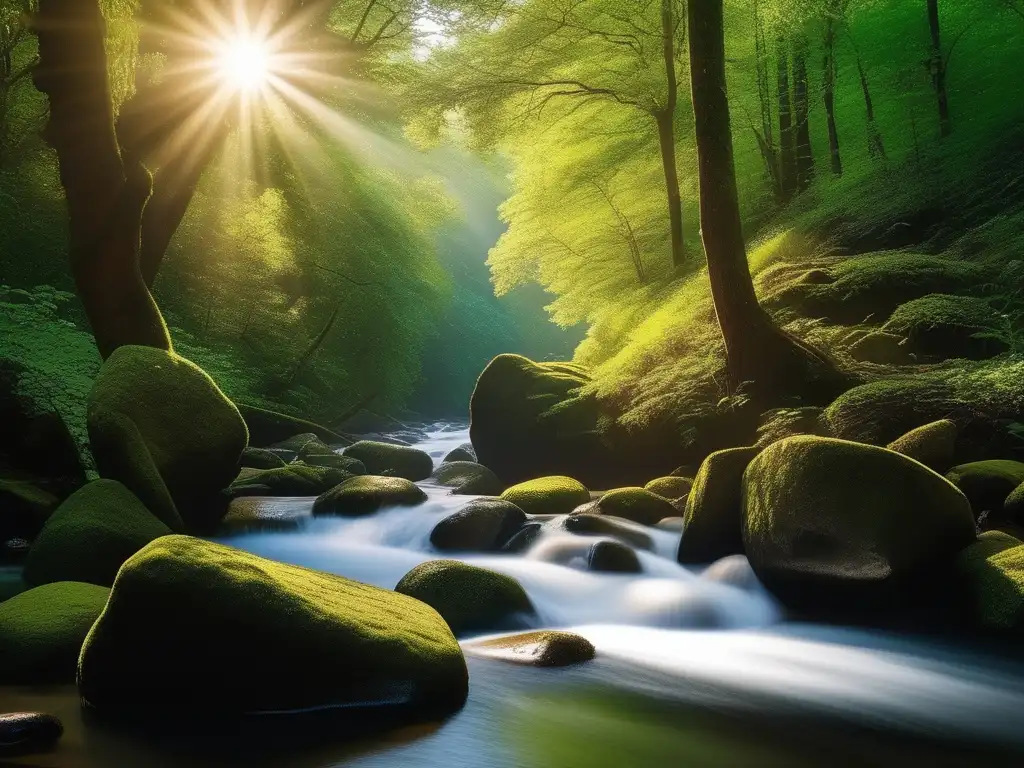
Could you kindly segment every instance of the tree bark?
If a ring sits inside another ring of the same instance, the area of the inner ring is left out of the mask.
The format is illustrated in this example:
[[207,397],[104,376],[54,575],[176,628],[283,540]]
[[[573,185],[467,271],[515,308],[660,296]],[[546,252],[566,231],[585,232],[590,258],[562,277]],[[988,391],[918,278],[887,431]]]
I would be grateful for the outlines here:
[[824,45],[825,50],[823,67],[824,71],[823,81],[824,101],[826,112],[830,159],[832,173],[837,176],[842,174],[842,163],[835,114],[836,61],[835,56],[835,20],[830,13],[826,20],[826,25]]
[[171,342],[164,320],[138,269],[143,210],[153,187],[148,170],[135,158],[121,155],[114,128],[113,111],[108,85],[103,20],[98,0],[40,0],[36,23],[41,61],[33,76],[37,87],[49,97],[50,117],[43,136],[57,153],[70,218],[70,252],[72,273],[101,355],[105,358],[119,346],[132,344],[171,349]]
[[865,104],[866,114],[868,146],[868,152],[870,157],[886,157],[883,140],[875,119],[873,102],[866,73],[859,52],[856,52],[856,61],[858,69],[859,79]]
[[757,301],[745,251],[739,207],[726,84],[723,0],[688,0],[692,99],[694,114],[700,196],[700,221],[714,306],[725,344],[730,382],[735,386],[752,381],[756,399],[765,404],[782,395],[809,395],[816,399],[834,396],[840,376],[822,356],[778,329]]
[[685,261],[685,245],[683,237],[683,226],[682,205],[675,151],[676,147],[674,129],[675,112],[678,101],[678,84],[675,68],[675,26],[673,18],[671,0],[662,0],[662,49],[666,80],[666,103],[664,109],[654,114],[657,125],[660,151],[665,179],[670,223],[672,262],[674,267],[680,267]]
[[779,37],[777,45],[778,68],[777,73],[777,86],[779,133],[779,176],[783,202],[789,202],[795,192],[797,175],[796,162],[796,144],[793,125],[791,96],[789,78],[788,45],[784,37]]
[[927,7],[931,40],[931,53],[928,65],[937,99],[940,129],[940,135],[944,138],[950,135],[952,131],[946,82],[946,64],[941,45],[941,33],[938,0],[928,0]]
[[807,54],[807,40],[803,35],[799,35],[794,43],[793,52],[793,91],[795,126],[797,190],[803,193],[810,185],[814,172],[813,154],[810,137],[809,120],[808,81],[806,62]]

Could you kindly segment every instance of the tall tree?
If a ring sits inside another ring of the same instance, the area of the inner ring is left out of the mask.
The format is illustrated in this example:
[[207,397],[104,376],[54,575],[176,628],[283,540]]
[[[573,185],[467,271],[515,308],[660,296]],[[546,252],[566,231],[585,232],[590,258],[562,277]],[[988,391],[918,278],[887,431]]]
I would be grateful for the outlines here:
[[777,41],[776,51],[777,59],[777,84],[779,135],[780,147],[779,151],[780,181],[783,202],[788,202],[797,190],[797,153],[789,65],[789,42],[786,37],[780,35]]
[[826,114],[831,171],[835,175],[842,175],[842,163],[835,111],[835,96],[837,69],[836,62],[836,38],[837,10],[838,0],[829,0],[829,6],[826,10],[825,19],[823,74],[823,98]]
[[805,36],[800,33],[795,36],[793,47],[793,105],[795,128],[795,140],[796,184],[798,191],[803,192],[809,187],[814,173],[814,162],[810,136],[807,61],[808,42]]
[[947,58],[942,49],[941,28],[938,0],[927,0],[927,11],[930,35],[930,54],[927,63],[928,68],[936,95],[938,108],[940,135],[947,138],[952,132],[947,86]]

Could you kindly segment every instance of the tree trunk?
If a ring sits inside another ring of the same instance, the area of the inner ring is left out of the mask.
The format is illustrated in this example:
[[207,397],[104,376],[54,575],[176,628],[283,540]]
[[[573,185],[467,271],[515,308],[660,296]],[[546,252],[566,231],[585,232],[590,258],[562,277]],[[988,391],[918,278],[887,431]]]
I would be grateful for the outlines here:
[[730,381],[735,386],[752,381],[758,402],[769,402],[782,394],[815,394],[816,398],[834,396],[837,372],[824,358],[778,329],[758,303],[746,258],[739,207],[728,102],[726,93],[723,0],[692,0],[688,2],[692,100],[694,111],[700,197],[700,222],[713,300],[726,348]]
[[760,132],[754,129],[755,136],[771,182],[776,203],[780,205],[783,203],[783,193],[780,175],[778,152],[775,147],[773,129],[772,99],[768,68],[768,57],[763,20],[761,16],[759,0],[754,0],[753,5],[756,69],[758,93],[762,125]]
[[37,87],[49,97],[50,117],[44,136],[57,153],[69,213],[71,266],[75,282],[102,357],[107,357],[119,346],[132,344],[171,349],[171,342],[161,314],[138,269],[143,210],[151,192],[151,178],[142,164],[132,157],[122,157],[115,135],[112,105],[108,87],[103,18],[97,0],[40,0],[36,21],[40,62],[33,76]]
[[810,137],[809,120],[808,83],[806,62],[807,54],[807,39],[799,34],[794,45],[793,60],[793,92],[795,124],[797,189],[803,193],[810,185],[814,172],[814,163]]
[[929,23],[931,38],[931,53],[928,65],[934,88],[937,97],[940,128],[940,134],[943,138],[949,136],[952,132],[946,83],[946,63],[942,52],[938,0],[928,0],[927,5]]
[[865,103],[867,128],[868,148],[869,156],[885,158],[886,154],[882,137],[875,120],[874,108],[867,77],[859,51],[855,51],[860,83]]
[[796,144],[793,126],[789,78],[788,45],[784,37],[779,37],[777,45],[777,56],[778,60],[777,81],[778,113],[780,134],[779,143],[780,170],[779,174],[783,201],[788,202],[793,196],[796,186],[797,175],[796,160]]
[[842,165],[838,135],[835,116],[835,96],[836,74],[835,45],[835,18],[830,14],[826,20],[826,27],[824,45],[825,49],[823,71],[823,80],[824,102],[826,111],[831,169],[834,175],[842,175]]
[[682,205],[675,151],[674,119],[678,98],[678,85],[675,68],[675,27],[672,11],[672,0],[662,0],[662,49],[666,80],[666,104],[664,109],[654,114],[658,129],[659,143],[665,180],[670,222],[672,261],[674,267],[680,267],[685,261],[685,246],[683,238],[683,226]]

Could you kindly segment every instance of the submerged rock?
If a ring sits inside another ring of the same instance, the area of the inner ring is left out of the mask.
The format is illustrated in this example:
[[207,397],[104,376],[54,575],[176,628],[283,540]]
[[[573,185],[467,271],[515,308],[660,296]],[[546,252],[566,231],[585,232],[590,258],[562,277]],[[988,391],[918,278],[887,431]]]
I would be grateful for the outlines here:
[[976,517],[980,517],[983,513],[988,513],[989,519],[1001,519],[1006,498],[1024,481],[1024,463],[1010,460],[988,460],[959,465],[951,469],[945,476],[967,496]]
[[679,499],[686,496],[692,488],[693,482],[692,478],[669,476],[652,480],[644,486],[645,490],[649,491],[669,500]]
[[451,494],[496,496],[504,490],[505,486],[492,471],[483,465],[468,461],[449,461],[441,464],[432,475],[432,479],[440,485],[452,488]]
[[54,582],[84,582],[110,587],[123,562],[156,538],[172,532],[167,526],[148,511],[126,487],[117,481],[101,479],[87,484],[70,496],[57,510],[43,528],[30,550],[24,569],[24,578],[28,583],[36,585]]
[[924,425],[910,431],[888,445],[889,449],[910,457],[938,472],[945,472],[953,463],[959,429],[955,423],[947,418]]
[[701,573],[701,578],[706,580],[729,585],[748,591],[754,591],[762,587],[747,558],[743,555],[730,555],[715,562]]
[[461,461],[476,462],[478,461],[475,451],[471,443],[464,443],[447,453],[443,459],[442,463]]
[[636,552],[630,547],[616,540],[599,540],[592,545],[589,551],[587,559],[587,569],[596,572],[619,573],[639,573],[643,570]]
[[342,469],[312,466],[298,463],[293,463],[284,467],[266,470],[257,470],[240,475],[227,491],[232,497],[255,496],[316,496],[353,477],[353,473]]
[[389,475],[413,481],[428,479],[433,471],[433,462],[430,456],[423,451],[409,447],[374,441],[362,440],[345,449],[344,455],[360,460],[365,465],[367,472],[377,475]]
[[[446,714],[462,706],[468,691],[468,677],[463,655],[449,628],[431,607],[396,593],[327,574],[272,561],[214,543],[184,536],[169,536],[152,543],[125,564],[113,588],[109,604],[81,650],[79,693],[98,713],[156,721],[206,721],[257,713],[300,711],[313,708],[398,706],[415,714]],[[268,663],[267,650],[273,648],[273,663]]]
[[172,530],[210,528],[227,512],[219,493],[236,477],[240,458],[248,439],[247,427],[236,407],[201,368],[178,355],[151,347],[123,346],[115,350],[101,367],[89,399],[87,421],[91,447],[100,475],[120,481]]
[[371,514],[385,507],[415,506],[428,500],[426,493],[412,482],[402,478],[366,475],[351,478],[318,496],[313,505],[313,515],[318,516],[326,515],[359,516]]
[[957,565],[965,589],[968,605],[968,616],[975,626],[984,630],[1024,632],[1024,543],[1006,533],[995,531],[981,533],[977,541],[967,547],[960,553]]
[[241,466],[256,469],[271,469],[283,467],[287,464],[279,454],[269,450],[261,448],[247,448],[242,452],[241,462]]
[[593,514],[609,515],[642,524],[652,526],[665,517],[671,516],[677,511],[667,499],[643,488],[619,488],[604,493],[600,498],[581,507],[578,511]]
[[633,546],[648,550],[653,550],[654,546],[653,540],[638,524],[608,516],[583,513],[568,515],[562,522],[563,528],[571,533],[588,536],[606,536],[623,541]]
[[534,613],[532,604],[519,582],[508,576],[453,560],[435,560],[423,563],[407,573],[395,587],[395,591],[426,603],[438,611],[455,634],[499,628],[515,621],[518,615]]
[[0,756],[22,755],[49,750],[57,743],[63,734],[63,726],[60,720],[53,715],[37,712],[0,713]]
[[527,481],[508,488],[501,494],[501,498],[516,504],[528,514],[568,514],[579,506],[591,501],[590,493],[582,483],[569,477],[561,476],[548,476]]
[[975,540],[975,527],[968,500],[951,482],[915,461],[887,449],[828,438],[802,436],[776,442],[752,460],[743,477],[743,540],[749,561],[762,583],[789,607],[818,614],[860,612],[875,616],[897,611],[923,596],[936,569],[952,561],[957,552]]
[[541,522],[531,521],[524,524],[520,529],[502,548],[503,551],[519,553],[530,549],[535,542],[540,538],[544,526]]
[[440,551],[472,551],[485,552],[501,550],[520,529],[526,521],[526,516],[522,509],[510,502],[500,499],[478,499],[470,502],[459,511],[440,521],[431,532],[430,544]]
[[110,590],[91,584],[64,581],[40,586],[18,594],[0,603],[0,685],[18,684],[70,683],[75,680],[75,672],[81,646],[93,624],[104,609]]
[[596,649],[586,638],[573,633],[554,630],[539,631],[482,640],[470,641],[465,646],[470,653],[504,661],[538,667],[559,667],[572,665],[591,660],[596,656]]

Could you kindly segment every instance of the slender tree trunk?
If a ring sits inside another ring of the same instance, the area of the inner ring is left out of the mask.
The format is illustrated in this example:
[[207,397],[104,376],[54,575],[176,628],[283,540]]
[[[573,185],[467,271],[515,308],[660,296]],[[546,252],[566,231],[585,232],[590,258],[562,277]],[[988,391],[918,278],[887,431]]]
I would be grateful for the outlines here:
[[835,43],[836,39],[835,30],[835,19],[829,13],[826,23],[824,46],[825,50],[823,70],[824,70],[823,81],[824,101],[826,112],[831,168],[833,175],[841,175],[843,170],[835,114],[835,96],[836,74]]
[[771,87],[769,79],[767,43],[765,37],[763,20],[761,16],[759,0],[754,0],[753,5],[757,85],[762,125],[761,131],[754,130],[772,187],[776,203],[780,205],[783,203],[783,190],[780,176],[779,159],[774,140]]
[[779,37],[777,44],[778,69],[777,74],[777,96],[778,100],[779,136],[780,179],[783,201],[788,202],[795,192],[797,176],[796,159],[796,141],[794,132],[789,78],[788,45],[784,37]]
[[713,300],[726,348],[730,378],[734,385],[752,381],[759,400],[766,403],[781,394],[814,394],[819,397],[832,397],[838,374],[825,359],[778,329],[757,301],[745,253],[739,207],[728,102],[726,93],[723,0],[688,0],[692,99],[694,113],[700,195],[700,221]]
[[944,138],[950,135],[952,131],[946,83],[946,63],[942,52],[940,22],[938,0],[927,0],[927,6],[931,40],[931,53],[929,63],[929,68],[935,92],[937,97],[940,128],[940,135]]
[[865,104],[867,129],[868,149],[869,156],[885,158],[886,156],[882,136],[875,119],[873,102],[865,69],[859,51],[855,51],[860,83]]
[[675,67],[675,26],[672,10],[672,0],[662,0],[662,48],[666,79],[666,103],[664,109],[654,114],[657,125],[660,150],[665,180],[670,222],[672,261],[674,267],[680,267],[685,261],[685,245],[683,237],[683,220],[681,194],[679,184],[675,150],[676,150],[674,127],[675,113],[678,100],[678,85]]
[[809,126],[808,80],[806,63],[807,53],[807,40],[803,35],[799,35],[794,43],[793,56],[793,93],[795,125],[797,188],[801,193],[810,186],[814,172],[814,165]]

